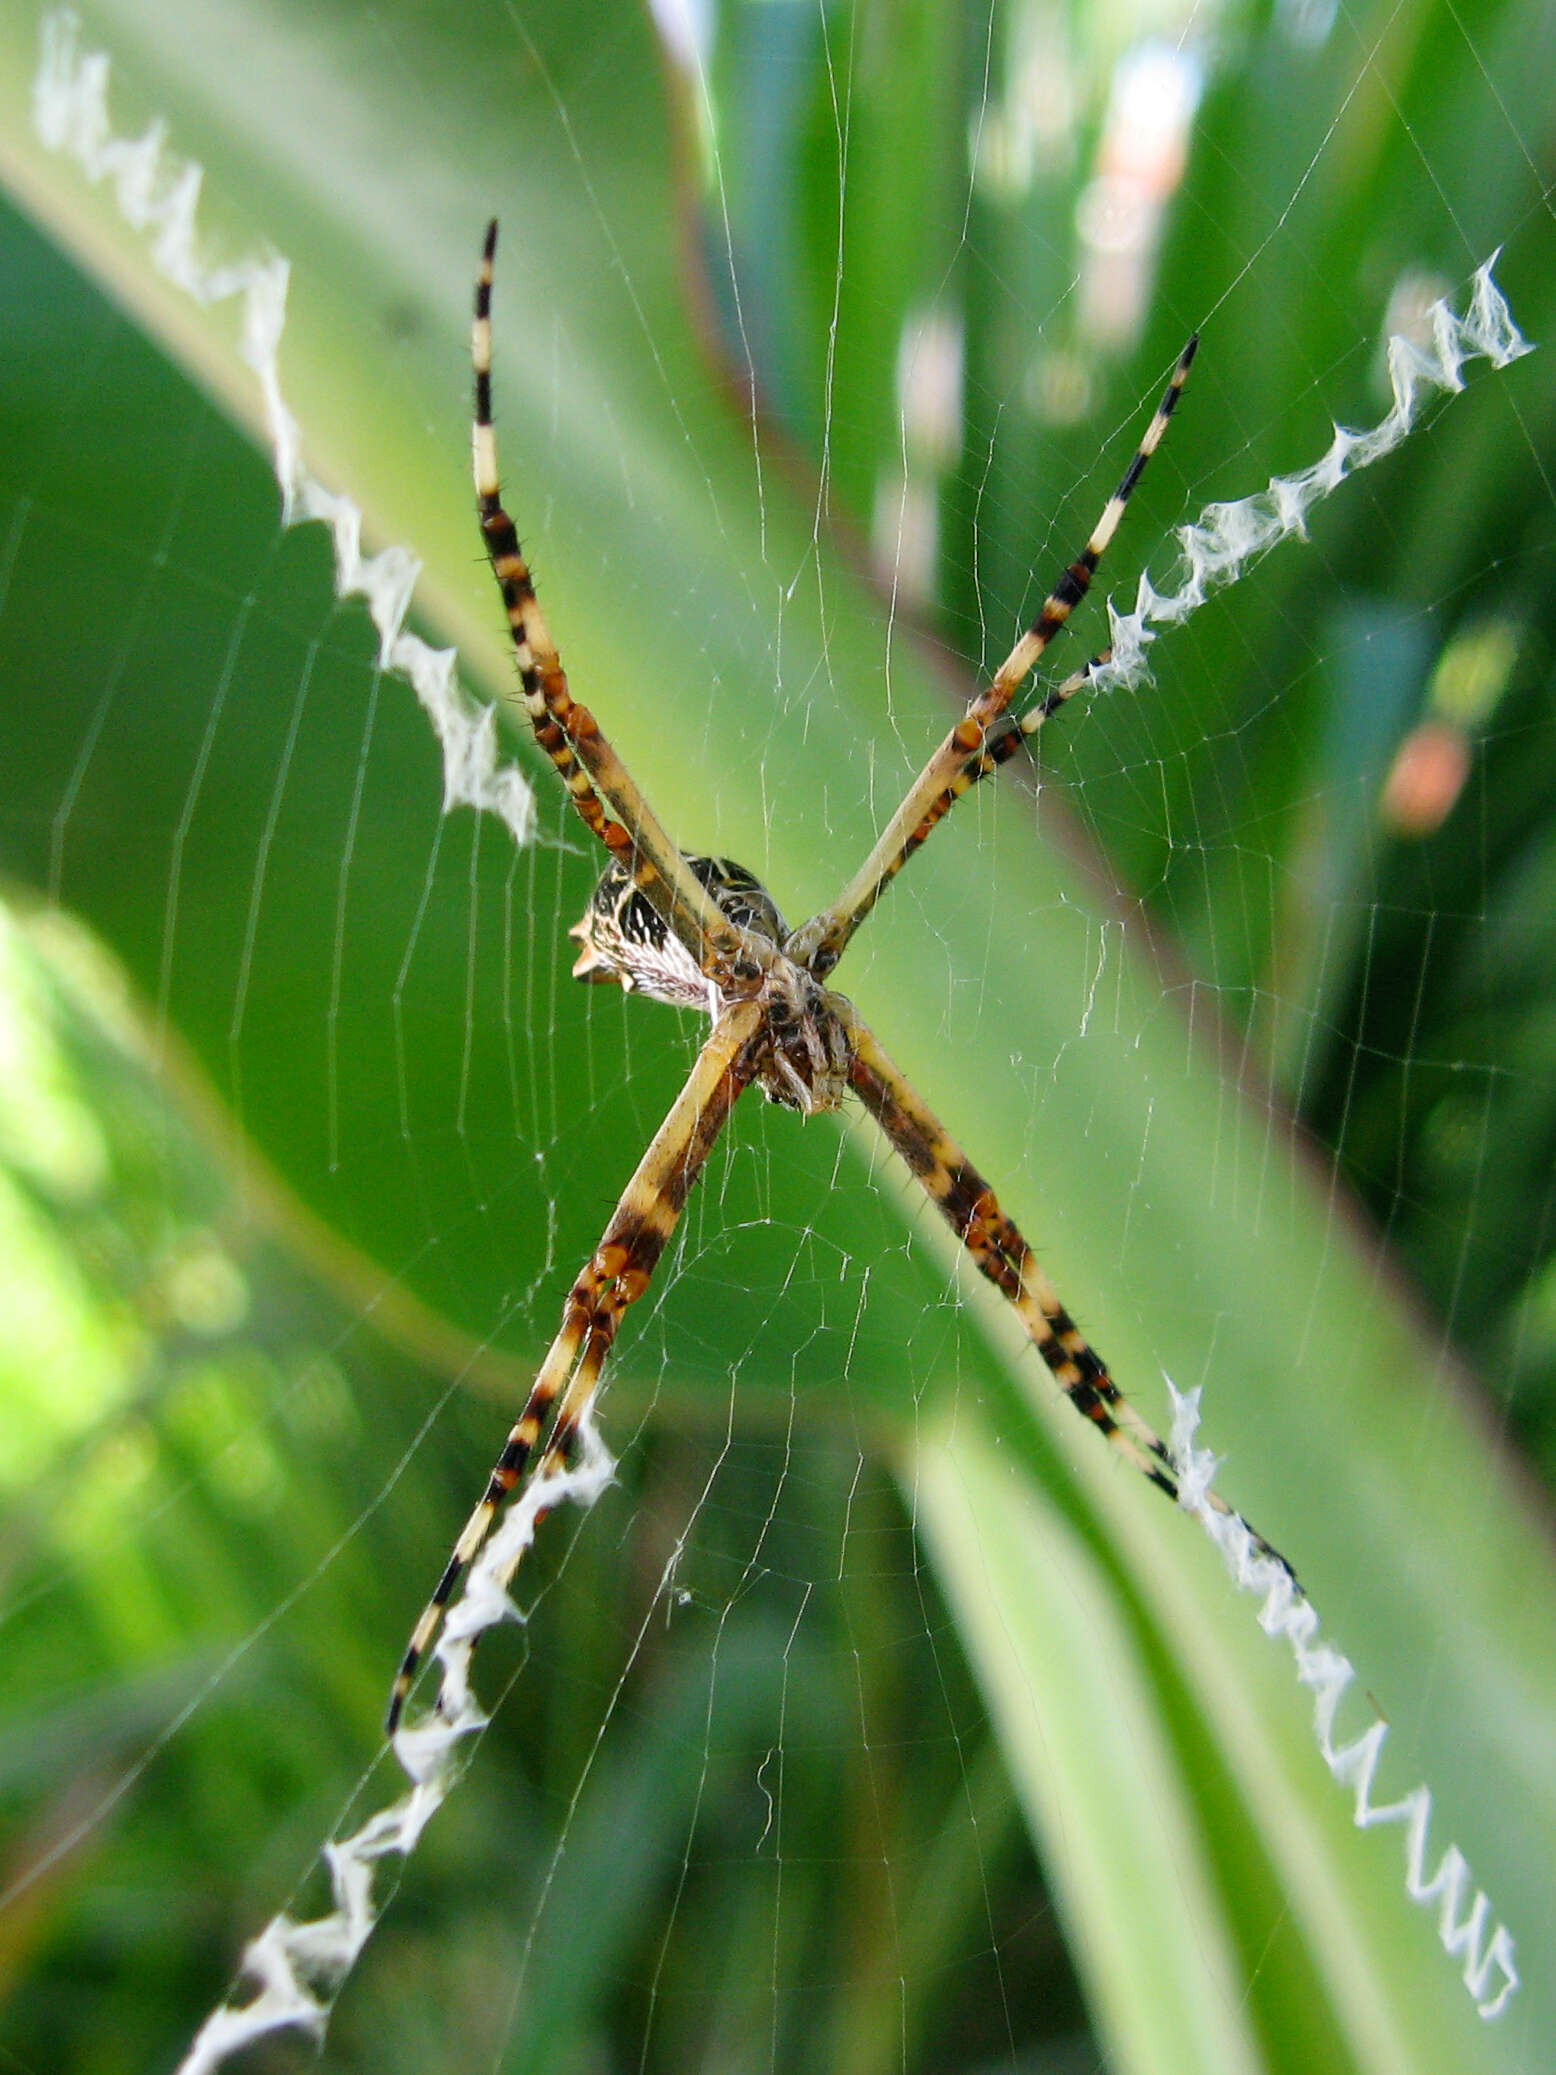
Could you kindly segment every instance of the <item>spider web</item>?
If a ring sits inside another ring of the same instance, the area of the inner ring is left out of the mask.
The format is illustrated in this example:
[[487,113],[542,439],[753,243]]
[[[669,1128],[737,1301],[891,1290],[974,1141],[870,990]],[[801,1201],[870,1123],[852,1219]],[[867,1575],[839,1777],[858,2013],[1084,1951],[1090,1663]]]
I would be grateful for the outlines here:
[[[538,13],[509,17],[484,61],[546,142],[544,195],[498,131],[448,193],[408,200],[336,98],[342,65],[278,35],[213,127],[199,38],[160,58],[121,24],[54,30],[39,124],[65,203],[12,163],[22,197],[99,257],[134,223],[168,289],[109,272],[273,444],[296,530],[282,531],[266,467],[18,222],[6,234],[35,291],[1,525],[0,620],[17,701],[10,872],[37,892],[6,933],[17,1099],[7,1114],[21,1559],[9,1593],[19,1829],[2,1916],[26,1953],[6,2042],[21,2065],[101,2064],[94,2023],[173,2065],[259,1926],[272,1922],[197,2062],[253,2029],[254,1974],[344,2062],[1121,2065],[1537,2066],[1548,2030],[1549,1547],[1464,1401],[1463,1357],[1540,1463],[1551,1089],[1541,892],[1551,495],[1537,458],[1546,394],[1493,283],[1537,340],[1552,230],[1513,16],[1448,17],[1483,153],[1464,164],[1378,18],[1287,10],[1216,51],[1198,26],[1083,52],[1026,14],[898,49],[867,19],[778,9],[663,17],[707,333],[736,401],[677,349],[634,180],[653,153],[614,155],[608,68],[643,91],[641,28],[613,22],[595,65]],[[1352,1838],[1289,1676],[1203,1548],[1064,1417],[868,1136],[742,1110],[619,1350],[583,1520],[550,1521],[476,1670],[486,1733],[419,1756],[410,1806],[372,1726],[400,1641],[611,1201],[682,1075],[695,1034],[662,1010],[567,986],[558,952],[596,866],[543,786],[533,809],[484,703],[406,624],[412,555],[362,556],[357,503],[427,558],[420,606],[469,658],[495,655],[490,596],[472,580],[458,348],[470,193],[529,209],[498,303],[498,390],[513,498],[570,670],[679,836],[767,872],[792,919],[834,892],[959,695],[1081,540],[1187,324],[1206,333],[1194,389],[1119,543],[1105,680],[1043,740],[1045,784],[975,797],[892,893],[841,978],[1002,1191],[1132,1393],[1165,1428],[1170,1370],[1228,1461],[1216,1481],[1288,1550],[1350,1660],[1294,1632],[1331,1769],[1408,1839]],[[1358,106],[1376,111],[1376,186],[1409,225],[1348,268],[1314,196],[1355,173]],[[406,21],[375,28],[432,139],[469,89]],[[1217,82],[1256,80],[1325,52],[1278,148],[1247,139]],[[347,166],[344,240],[245,170],[268,123],[300,183]],[[162,315],[161,294],[242,305],[243,330]],[[1196,1968],[1151,1950],[1165,1892],[1191,1929]],[[925,162],[947,228],[913,252]],[[91,2017],[58,1992],[87,1965],[103,1985]],[[1292,1158],[1291,1110],[1328,1150]]]

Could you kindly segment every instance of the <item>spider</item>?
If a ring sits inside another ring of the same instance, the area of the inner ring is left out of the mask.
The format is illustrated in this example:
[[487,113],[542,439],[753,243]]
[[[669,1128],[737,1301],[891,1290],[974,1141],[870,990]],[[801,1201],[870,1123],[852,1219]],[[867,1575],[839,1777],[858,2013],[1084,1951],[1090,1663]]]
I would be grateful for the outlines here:
[[[539,1482],[567,1467],[624,1313],[645,1291],[691,1191],[738,1097],[753,1084],[777,1105],[806,1114],[837,1109],[850,1092],[862,1101],[982,1273],[1006,1299],[1068,1399],[1153,1484],[1176,1501],[1179,1469],[1165,1444],[1120,1393],[1101,1357],[1081,1333],[988,1183],[896,1067],[848,1000],[828,984],[851,939],[889,884],[960,796],[1029,743],[1043,723],[1090,680],[1101,656],[1013,715],[1013,698],[1081,599],[1182,394],[1198,342],[1191,336],[1135,453],[1080,556],[1059,577],[1034,621],[927,762],[866,859],[834,903],[792,931],[756,876],[732,861],[677,850],[587,708],[572,698],[512,521],[501,503],[491,403],[491,300],[497,224],[487,229],[473,313],[474,472],[482,537],[507,610],[525,708],[536,738],[610,862],[572,936],[581,944],[573,976],[706,1011],[713,1024],[686,1081],[621,1196],[597,1247],[567,1295],[560,1328],[409,1643],[393,1687],[386,1725],[391,1736],[456,1585],[474,1560],[507,1498],[528,1473]],[[1291,1568],[1250,1528],[1257,1549]]]

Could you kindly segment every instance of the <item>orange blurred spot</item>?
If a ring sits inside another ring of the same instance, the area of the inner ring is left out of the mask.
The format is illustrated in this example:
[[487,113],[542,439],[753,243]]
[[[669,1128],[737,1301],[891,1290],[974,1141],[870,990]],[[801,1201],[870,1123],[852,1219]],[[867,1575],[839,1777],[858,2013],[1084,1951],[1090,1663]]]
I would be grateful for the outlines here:
[[1393,833],[1406,837],[1422,837],[1437,831],[1456,804],[1469,774],[1472,748],[1461,728],[1440,719],[1420,723],[1401,743],[1384,786],[1380,806],[1381,820]]

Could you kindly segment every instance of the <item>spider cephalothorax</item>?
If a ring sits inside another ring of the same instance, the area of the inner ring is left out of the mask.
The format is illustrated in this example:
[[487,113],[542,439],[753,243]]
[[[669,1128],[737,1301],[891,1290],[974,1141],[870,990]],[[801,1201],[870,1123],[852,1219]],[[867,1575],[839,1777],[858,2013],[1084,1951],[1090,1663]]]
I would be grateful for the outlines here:
[[[473,349],[476,376],[475,469],[482,532],[505,602],[527,717],[585,825],[612,860],[573,936],[581,943],[574,974],[706,1011],[713,1023],[687,1079],[565,1300],[561,1326],[407,1649],[390,1701],[390,1732],[457,1582],[475,1558],[505,1500],[522,1478],[562,1477],[589,1413],[622,1314],[643,1292],[735,1101],[754,1084],[780,1105],[806,1113],[837,1108],[847,1092],[858,1097],[983,1275],[1002,1294],[1069,1401],[1158,1487],[1176,1496],[1178,1468],[1166,1446],[1126,1400],[1066,1309],[996,1195],[845,999],[824,984],[886,887],[963,793],[1018,750],[1091,675],[1090,665],[1015,712],[1012,702],[1078,602],[1174,409],[1196,347],[1191,338],[1137,450],[1080,556],[1059,576],[1032,625],[924,766],[871,852],[835,902],[792,933],[755,876],[726,859],[687,855],[676,847],[586,707],[572,698],[513,524],[501,503],[490,397],[490,301],[496,225],[490,227],[477,289]],[[505,1585],[519,1559],[515,1553],[498,1570]]]
[[754,999],[762,1009],[762,1029],[742,1059],[749,1079],[762,1087],[770,1101],[807,1113],[838,1108],[847,1087],[852,1011],[844,998],[831,992],[784,952],[790,932],[774,900],[754,874],[730,859],[683,854],[684,863],[726,916],[754,940],[738,971],[701,965],[622,865],[613,863],[601,878],[580,921],[568,932],[582,947],[572,969],[574,977],[594,983],[612,983],[673,1005],[695,1007],[716,1018],[723,1007]]
[[762,1028],[745,1054],[745,1064],[770,1101],[806,1114],[838,1109],[849,1086],[855,1059],[855,1019],[851,1004],[781,952],[765,971],[756,999],[762,1012]]

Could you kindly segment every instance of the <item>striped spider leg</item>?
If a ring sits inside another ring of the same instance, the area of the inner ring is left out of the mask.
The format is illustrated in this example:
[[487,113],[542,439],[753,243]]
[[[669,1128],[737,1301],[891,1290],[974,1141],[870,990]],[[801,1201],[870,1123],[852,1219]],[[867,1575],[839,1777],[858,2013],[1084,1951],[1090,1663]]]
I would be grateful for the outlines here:
[[583,822],[640,891],[668,931],[714,981],[765,961],[765,950],[719,907],[665,832],[586,706],[573,700],[514,525],[501,502],[491,398],[491,295],[498,226],[488,225],[477,282],[472,337],[475,392],[473,464],[482,536],[504,600],[517,663],[524,710],[539,745],[555,766]]
[[694,1184],[731,1110],[751,1078],[743,1062],[761,1023],[761,1009],[748,1000],[720,1014],[684,1086],[624,1191],[596,1249],[567,1296],[561,1325],[490,1474],[485,1492],[458,1538],[432,1597],[416,1625],[394,1684],[387,1716],[387,1733],[394,1735],[403,1705],[456,1586],[478,1554],[505,1501],[531,1465],[537,1482],[566,1469],[624,1312],[645,1290]]
[[[1178,1496],[1178,1466],[1166,1445],[1117,1388],[1105,1364],[1071,1318],[1019,1230],[1002,1209],[993,1190],[863,1024],[855,1018],[851,1085],[986,1279],[1007,1299],[1026,1333],[1072,1405],[1101,1430],[1118,1452],[1175,1502]],[[1296,1584],[1287,1560],[1213,1491],[1207,1501],[1224,1515],[1241,1520],[1258,1551],[1278,1562]]]
[[837,900],[800,928],[786,946],[789,955],[822,978],[834,969],[852,936],[893,879],[958,797],[1022,745],[1054,710],[1084,685],[1099,658],[1037,702],[1028,714],[1001,727],[1012,699],[1089,589],[1096,567],[1115,533],[1132,494],[1166,430],[1186,382],[1198,345],[1197,335],[1189,338],[1151,422],[1080,556],[1060,576],[1035,619],[992,678],[929,759],[864,862]]
[[[988,1280],[1002,1293],[1071,1402],[1151,1481],[1175,1498],[1177,1470],[1167,1447],[1127,1402],[1072,1320],[990,1188],[827,979],[886,886],[962,794],[1015,753],[1059,706],[1089,681],[1095,662],[1045,693],[1025,714],[1010,717],[1010,702],[1082,596],[1174,408],[1196,348],[1191,339],[1134,457],[1081,555],[1063,574],[1027,633],[926,765],[840,900],[792,933],[760,881],[732,860],[684,854],[675,847],[586,708],[572,699],[512,523],[500,502],[490,386],[494,225],[488,230],[478,282],[472,348],[476,379],[474,464],[481,528],[508,613],[526,715],[584,822],[611,858],[584,916],[571,932],[581,946],[573,975],[708,1011],[714,1024],[684,1086],[623,1193],[598,1246],[568,1293],[559,1330],[406,1650],[391,1696],[387,1726],[391,1735],[456,1586],[475,1559],[506,1500],[526,1476],[539,1488],[566,1471],[624,1312],[644,1291],[710,1151],[741,1092],[756,1083],[771,1101],[806,1114],[839,1107],[847,1091],[858,1095]],[[499,1582],[506,1587],[520,1558],[512,1557]]]

